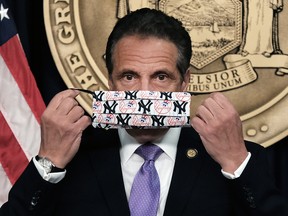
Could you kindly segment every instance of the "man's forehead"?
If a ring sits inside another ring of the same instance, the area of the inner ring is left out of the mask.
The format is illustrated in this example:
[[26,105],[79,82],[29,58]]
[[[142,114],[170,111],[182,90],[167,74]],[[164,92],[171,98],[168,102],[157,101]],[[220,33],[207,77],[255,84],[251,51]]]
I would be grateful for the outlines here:
[[[114,55],[116,52],[116,56],[120,51],[122,56],[124,54],[129,55],[129,51],[130,52],[140,52],[137,54],[142,55],[140,54],[145,54],[144,52],[150,53],[149,54],[149,56],[153,56],[153,54],[156,54],[156,57],[159,53],[163,53],[163,55],[177,55],[178,51],[178,50],[175,44],[167,40],[151,36],[152,37],[138,37],[137,35],[134,35],[130,36],[126,36],[120,40],[118,42],[115,46],[114,49]],[[160,52],[158,53],[152,53],[154,52]]]
[[176,46],[173,42],[164,37],[160,37],[152,35],[136,34],[130,34],[132,35],[128,34],[130,35],[125,35],[119,39],[116,43],[116,45],[120,43],[119,42],[134,40],[136,40],[144,42],[149,40],[150,41],[165,41],[169,43],[174,44]]

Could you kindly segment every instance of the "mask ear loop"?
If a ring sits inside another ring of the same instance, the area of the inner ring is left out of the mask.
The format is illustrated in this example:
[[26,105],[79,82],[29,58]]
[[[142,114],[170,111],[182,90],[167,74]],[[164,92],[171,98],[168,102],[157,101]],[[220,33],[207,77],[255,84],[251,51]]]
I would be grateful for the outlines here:
[[[96,94],[94,93],[96,92],[85,89],[74,88],[70,88],[68,89],[76,90],[90,94],[94,96]],[[188,93],[192,96],[200,95],[207,94],[205,93],[191,92],[186,92]]]
[[85,89],[74,88],[70,88],[68,89],[75,90],[76,90],[90,94],[93,96],[95,95],[95,92]]

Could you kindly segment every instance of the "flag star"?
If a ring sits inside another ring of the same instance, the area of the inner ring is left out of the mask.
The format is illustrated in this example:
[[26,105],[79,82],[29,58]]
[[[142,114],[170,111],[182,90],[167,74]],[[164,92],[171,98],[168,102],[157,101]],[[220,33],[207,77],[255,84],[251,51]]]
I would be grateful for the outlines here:
[[5,18],[9,19],[9,17],[7,13],[8,12],[8,8],[5,9],[3,6],[3,4],[1,4],[0,11],[0,16],[1,20],[0,21],[1,21]]

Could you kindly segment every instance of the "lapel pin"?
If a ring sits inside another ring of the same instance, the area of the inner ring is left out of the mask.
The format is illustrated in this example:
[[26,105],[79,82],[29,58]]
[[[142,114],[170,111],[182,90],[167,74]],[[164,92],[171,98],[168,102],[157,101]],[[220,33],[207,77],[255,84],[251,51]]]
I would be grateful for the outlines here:
[[191,159],[196,157],[198,153],[197,149],[188,149],[186,154],[189,159]]

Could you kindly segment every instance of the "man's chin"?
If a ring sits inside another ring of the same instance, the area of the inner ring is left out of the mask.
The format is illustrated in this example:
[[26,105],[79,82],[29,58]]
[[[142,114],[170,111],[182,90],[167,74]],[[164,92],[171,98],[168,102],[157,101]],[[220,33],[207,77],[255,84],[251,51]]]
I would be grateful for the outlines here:
[[164,129],[128,129],[126,130],[128,134],[135,138],[138,142],[143,144],[144,143],[157,140],[165,135],[165,133],[170,129],[166,128],[162,128]]

